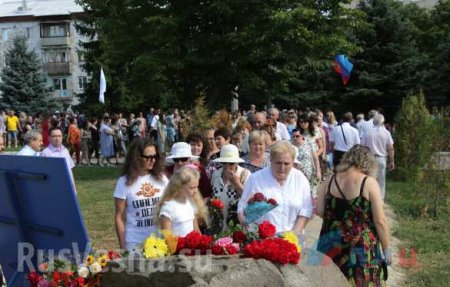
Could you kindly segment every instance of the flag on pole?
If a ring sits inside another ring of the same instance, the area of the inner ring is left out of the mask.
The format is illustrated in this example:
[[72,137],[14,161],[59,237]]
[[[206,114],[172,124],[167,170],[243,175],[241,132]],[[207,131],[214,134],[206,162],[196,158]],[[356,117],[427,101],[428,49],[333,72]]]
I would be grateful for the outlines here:
[[345,55],[342,54],[335,56],[334,69],[338,74],[340,74],[344,85],[347,85],[348,81],[349,81],[351,72],[353,68],[353,65],[348,59]]
[[102,68],[101,67],[100,76],[100,82],[99,97],[99,101],[104,104],[105,103],[104,94],[106,91],[106,79]]

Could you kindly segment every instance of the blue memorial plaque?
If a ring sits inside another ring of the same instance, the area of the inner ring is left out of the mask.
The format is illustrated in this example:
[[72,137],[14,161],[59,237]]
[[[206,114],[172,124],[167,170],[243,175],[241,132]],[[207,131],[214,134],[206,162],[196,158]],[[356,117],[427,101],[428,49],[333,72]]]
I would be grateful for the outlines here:
[[37,269],[38,252],[54,252],[56,256],[61,250],[69,250],[75,253],[79,252],[83,253],[91,245],[83,221],[69,170],[63,158],[51,158],[5,155],[0,155],[0,261],[8,286],[29,286],[25,276],[31,267],[29,263]]

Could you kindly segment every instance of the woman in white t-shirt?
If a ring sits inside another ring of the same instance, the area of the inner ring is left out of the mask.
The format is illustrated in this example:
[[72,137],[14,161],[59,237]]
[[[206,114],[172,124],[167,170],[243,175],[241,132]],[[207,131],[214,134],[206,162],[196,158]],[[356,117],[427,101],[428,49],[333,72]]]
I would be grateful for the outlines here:
[[129,147],[126,157],[122,174],[117,183],[114,194],[115,202],[115,225],[120,247],[131,250],[145,240],[156,228],[156,215],[157,207],[167,185],[168,180],[162,172],[163,168],[163,160],[157,147],[157,145],[147,138],[140,138],[134,140]]
[[193,167],[186,166],[175,171],[170,180],[163,196],[160,202],[157,214],[160,222],[160,226],[161,230],[169,230],[176,236],[185,236],[194,230],[199,230],[198,219],[201,218],[208,224],[208,213],[198,188],[200,176],[199,172]]

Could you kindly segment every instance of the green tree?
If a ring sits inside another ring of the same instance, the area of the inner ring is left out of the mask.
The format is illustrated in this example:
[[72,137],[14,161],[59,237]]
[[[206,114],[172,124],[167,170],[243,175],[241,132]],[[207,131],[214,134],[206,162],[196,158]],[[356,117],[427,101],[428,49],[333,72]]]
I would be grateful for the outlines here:
[[[308,87],[296,85],[312,65],[319,67],[321,72],[329,69],[332,58],[339,52],[352,53],[356,48],[348,39],[347,30],[358,22],[358,11],[345,8],[340,4],[350,1],[292,1],[258,0],[240,1],[236,0],[204,1],[195,0],[183,1],[121,1],[77,0],[87,11],[87,16],[80,20],[79,31],[90,37],[95,35],[88,44],[88,58],[92,60],[87,69],[94,76],[101,63],[108,75],[108,85],[109,109],[133,109],[154,105],[165,105],[189,108],[204,90],[208,106],[215,108],[228,106],[232,91],[239,85],[241,103],[245,106],[252,102],[261,105],[271,102],[284,104],[290,102],[292,97],[299,98]],[[94,92],[96,83],[92,83],[93,88],[87,91]],[[96,97],[87,94],[86,99]]]
[[416,177],[421,169],[423,168],[430,158],[433,152],[431,148],[433,138],[431,137],[432,121],[430,114],[426,106],[425,97],[422,92],[417,95],[412,95],[404,98],[401,105],[401,108],[397,117],[397,126],[394,134],[396,154],[396,164],[398,168],[399,175],[404,178],[412,179]]
[[2,94],[2,99],[0,102],[0,107],[22,111],[33,114],[40,113],[44,113],[59,108],[59,104],[53,99],[52,99],[45,86],[45,78],[42,72],[41,64],[37,54],[33,51],[28,51],[28,47],[26,42],[26,38],[21,37],[14,38],[12,47],[8,50],[5,56],[6,64],[1,73],[2,82],[0,84],[0,90]]
[[345,103],[359,110],[366,110],[374,107],[383,109],[385,114],[393,115],[398,111],[403,97],[411,93],[417,93],[430,77],[430,68],[428,55],[420,53],[416,40],[417,28],[409,17],[408,11],[401,2],[392,0],[371,0],[361,1],[358,8],[366,14],[367,26],[356,30],[355,40],[361,47],[362,51],[353,57],[354,71],[348,90]]

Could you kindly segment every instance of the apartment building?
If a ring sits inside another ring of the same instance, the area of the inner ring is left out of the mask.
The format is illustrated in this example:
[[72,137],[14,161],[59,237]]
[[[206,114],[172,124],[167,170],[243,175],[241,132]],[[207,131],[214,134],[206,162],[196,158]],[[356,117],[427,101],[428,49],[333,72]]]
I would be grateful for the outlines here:
[[12,39],[17,35],[22,35],[26,37],[29,48],[35,50],[42,62],[47,81],[47,85],[53,96],[65,105],[76,105],[78,101],[77,94],[82,93],[87,83],[87,76],[81,67],[83,63],[83,58],[79,48],[79,42],[82,38],[77,32],[75,28],[74,16],[83,12],[82,7],[78,6],[74,0],[0,0],[0,70],[5,64],[5,55],[12,44]]

